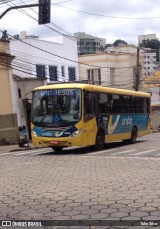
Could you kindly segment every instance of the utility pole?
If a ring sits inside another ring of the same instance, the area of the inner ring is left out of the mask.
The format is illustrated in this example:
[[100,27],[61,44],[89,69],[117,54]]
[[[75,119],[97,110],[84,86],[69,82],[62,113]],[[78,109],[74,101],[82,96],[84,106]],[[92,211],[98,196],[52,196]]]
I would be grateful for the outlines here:
[[139,47],[137,47],[137,61],[135,75],[135,91],[138,91],[139,89],[139,80],[140,76],[139,63]]

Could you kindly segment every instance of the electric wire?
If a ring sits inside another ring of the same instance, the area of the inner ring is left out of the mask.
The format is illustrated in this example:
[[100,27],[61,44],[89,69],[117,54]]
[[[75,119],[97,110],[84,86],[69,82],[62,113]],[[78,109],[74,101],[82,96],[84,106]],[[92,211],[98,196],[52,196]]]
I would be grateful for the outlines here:
[[[49,54],[65,60],[75,63],[87,66],[89,66],[93,67],[102,68],[107,69],[105,68],[109,68],[111,67],[106,67],[94,65],[88,64],[81,62],[69,59],[70,58],[63,57],[59,55],[43,49],[34,45],[30,44],[25,41],[21,39],[17,39],[17,41],[21,42],[31,47],[39,50]],[[118,69],[132,68],[134,67],[118,67],[120,68],[115,68]],[[15,39],[13,36],[7,33],[8,36]],[[0,31],[3,33],[3,32],[1,29]]]
[[81,13],[95,16],[102,17],[117,19],[121,19],[134,20],[147,20],[156,19],[160,19],[160,18],[159,16],[151,17],[130,17],[118,16],[114,16],[106,15],[98,14],[90,12],[79,10],[73,9],[68,7],[62,6],[58,4],[56,6],[67,9],[68,10],[75,11]]

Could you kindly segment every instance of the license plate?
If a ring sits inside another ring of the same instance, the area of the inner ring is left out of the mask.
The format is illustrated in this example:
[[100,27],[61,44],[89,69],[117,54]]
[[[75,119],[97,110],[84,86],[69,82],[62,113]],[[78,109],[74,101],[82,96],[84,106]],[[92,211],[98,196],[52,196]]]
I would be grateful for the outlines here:
[[56,145],[60,143],[57,141],[51,141],[51,145],[52,144]]

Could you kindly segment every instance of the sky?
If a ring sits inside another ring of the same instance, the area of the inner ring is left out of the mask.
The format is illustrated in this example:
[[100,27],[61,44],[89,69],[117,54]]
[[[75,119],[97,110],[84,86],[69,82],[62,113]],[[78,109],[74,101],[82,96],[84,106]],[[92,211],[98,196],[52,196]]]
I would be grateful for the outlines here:
[[[116,39],[121,39],[125,41],[129,44],[137,45],[138,41],[138,35],[156,34],[157,38],[160,38],[160,0],[97,0],[99,1],[92,0],[51,0],[51,23],[44,25],[39,25],[37,21],[38,19],[38,7],[15,10],[10,11],[0,19],[0,31],[6,30],[11,36],[18,34],[22,31],[26,31],[28,35],[35,35],[40,37],[44,37],[58,35],[65,32],[72,35],[77,32],[83,32],[97,37],[106,38],[106,44],[112,44]],[[17,5],[32,4],[38,3],[38,0],[0,0],[0,15],[9,7]]]

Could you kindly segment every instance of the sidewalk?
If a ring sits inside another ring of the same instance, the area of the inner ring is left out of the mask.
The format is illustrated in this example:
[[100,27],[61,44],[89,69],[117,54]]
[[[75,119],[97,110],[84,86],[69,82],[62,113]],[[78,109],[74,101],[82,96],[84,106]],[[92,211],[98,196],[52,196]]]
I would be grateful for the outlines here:
[[[42,147],[41,147],[34,146],[30,141],[29,146],[30,147],[19,147],[19,145],[18,144],[10,145],[0,145],[0,154],[3,153],[13,152],[18,151],[30,150],[42,148]],[[45,147],[43,147],[43,148],[47,148]]]

